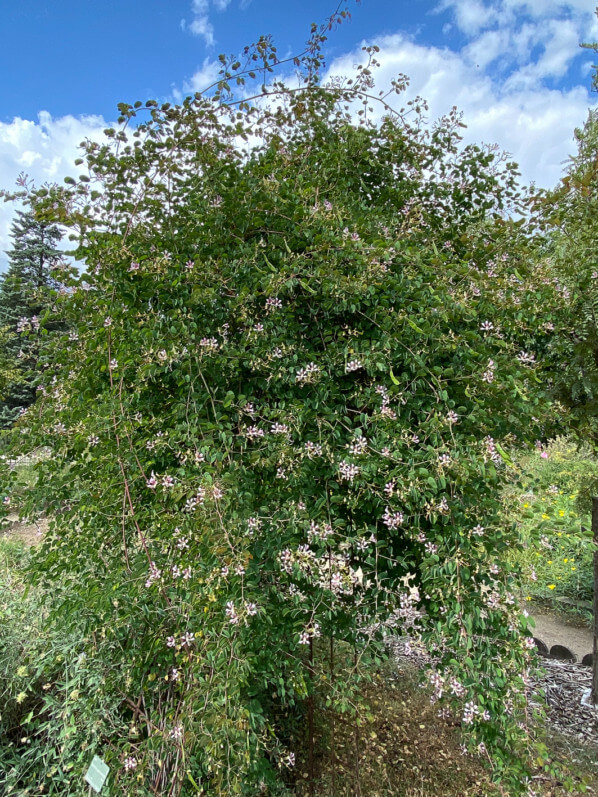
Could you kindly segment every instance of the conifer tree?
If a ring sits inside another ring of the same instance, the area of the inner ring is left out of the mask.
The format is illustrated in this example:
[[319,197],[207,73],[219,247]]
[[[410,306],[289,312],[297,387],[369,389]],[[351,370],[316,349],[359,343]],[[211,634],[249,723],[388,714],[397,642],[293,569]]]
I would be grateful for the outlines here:
[[35,398],[34,379],[40,344],[39,330],[41,317],[50,304],[50,291],[57,286],[52,276],[52,268],[61,255],[56,247],[62,236],[57,226],[37,219],[32,211],[18,211],[11,228],[12,248],[8,252],[9,268],[0,280],[0,328],[4,333],[0,341],[1,359],[10,365],[11,375],[2,393],[0,404],[0,427],[10,427],[22,410],[31,404]]

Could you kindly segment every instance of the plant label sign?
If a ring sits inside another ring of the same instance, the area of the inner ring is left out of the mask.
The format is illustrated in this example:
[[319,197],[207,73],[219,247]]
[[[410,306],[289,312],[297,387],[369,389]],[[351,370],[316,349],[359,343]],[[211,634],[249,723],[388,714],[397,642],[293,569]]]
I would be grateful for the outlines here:
[[105,782],[110,769],[103,760],[95,755],[85,775],[85,781],[98,793],[100,792]]

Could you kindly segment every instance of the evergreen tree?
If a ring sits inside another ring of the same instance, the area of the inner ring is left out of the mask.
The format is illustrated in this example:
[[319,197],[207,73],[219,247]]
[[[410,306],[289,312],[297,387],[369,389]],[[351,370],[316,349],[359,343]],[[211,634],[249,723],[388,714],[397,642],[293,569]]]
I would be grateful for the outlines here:
[[11,377],[3,390],[0,405],[0,427],[9,427],[23,410],[35,400],[34,379],[40,344],[39,330],[41,317],[51,302],[51,290],[58,286],[52,276],[52,267],[61,256],[56,246],[62,236],[57,226],[37,219],[32,211],[18,211],[11,228],[12,249],[8,251],[9,268],[0,281],[0,328],[5,332],[0,341],[0,358],[11,365]]

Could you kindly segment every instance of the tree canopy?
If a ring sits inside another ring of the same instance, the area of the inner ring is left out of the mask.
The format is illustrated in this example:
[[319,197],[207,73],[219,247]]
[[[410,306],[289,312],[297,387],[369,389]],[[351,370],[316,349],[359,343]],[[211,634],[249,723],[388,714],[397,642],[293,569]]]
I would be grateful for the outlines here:
[[0,278],[0,326],[3,330],[3,335],[0,339],[0,359],[6,363],[0,405],[0,426],[9,427],[24,409],[34,401],[36,392],[34,383],[40,344],[40,321],[53,302],[52,293],[57,286],[54,269],[60,262],[60,252],[56,247],[62,236],[56,224],[37,219],[32,209],[17,211],[11,228],[12,248],[7,252],[9,268]]

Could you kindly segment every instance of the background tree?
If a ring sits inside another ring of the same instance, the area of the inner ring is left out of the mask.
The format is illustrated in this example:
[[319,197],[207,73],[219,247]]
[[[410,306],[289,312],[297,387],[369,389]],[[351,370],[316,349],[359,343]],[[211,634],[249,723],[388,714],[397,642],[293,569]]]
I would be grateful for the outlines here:
[[9,264],[8,270],[0,279],[0,325],[6,333],[0,340],[0,358],[11,365],[14,373],[9,375],[0,400],[0,428],[12,425],[21,412],[34,401],[36,392],[34,383],[41,339],[39,332],[41,320],[53,301],[53,290],[58,286],[53,271],[59,262],[61,254],[57,246],[62,237],[57,225],[37,219],[33,210],[17,211],[11,228],[12,248],[7,252]]
[[[598,236],[598,110],[590,109],[584,126],[574,131],[577,151],[570,159],[565,175],[553,191],[539,191],[532,200],[535,221],[545,233],[537,238],[537,258],[544,261],[553,270],[553,278],[565,299],[562,334],[554,337],[552,354],[555,364],[555,395],[573,410],[572,422],[581,430],[584,436],[592,438],[594,445],[598,444],[598,253],[595,246]],[[580,46],[598,52],[598,43],[587,43]],[[595,67],[593,86],[598,90],[598,68]]]

